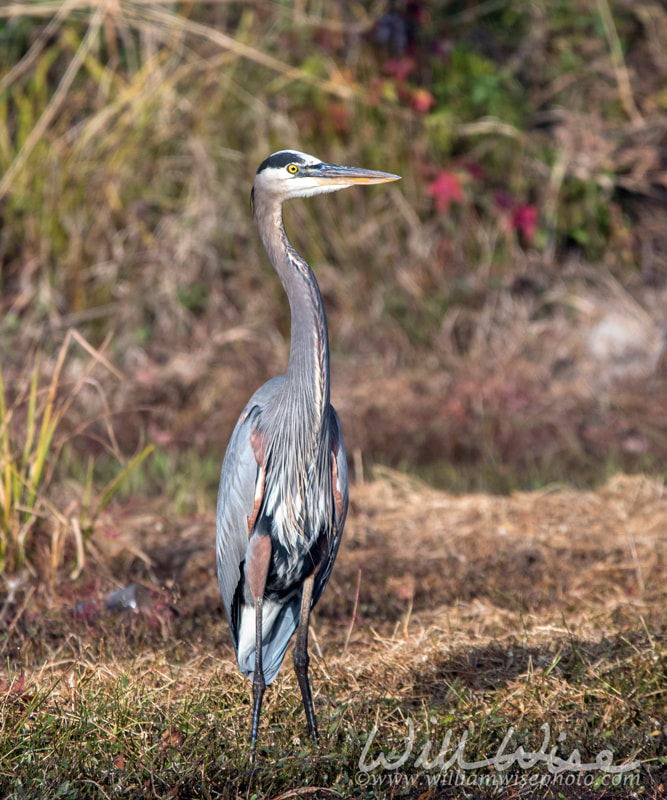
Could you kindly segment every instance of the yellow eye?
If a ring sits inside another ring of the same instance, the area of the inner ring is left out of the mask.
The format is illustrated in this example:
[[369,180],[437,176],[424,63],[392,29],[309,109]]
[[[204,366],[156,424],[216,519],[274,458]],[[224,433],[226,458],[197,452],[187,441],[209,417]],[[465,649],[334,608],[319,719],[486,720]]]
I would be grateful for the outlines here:
[[287,170],[291,175],[297,174],[298,170],[298,166],[296,164],[292,163],[287,166]]

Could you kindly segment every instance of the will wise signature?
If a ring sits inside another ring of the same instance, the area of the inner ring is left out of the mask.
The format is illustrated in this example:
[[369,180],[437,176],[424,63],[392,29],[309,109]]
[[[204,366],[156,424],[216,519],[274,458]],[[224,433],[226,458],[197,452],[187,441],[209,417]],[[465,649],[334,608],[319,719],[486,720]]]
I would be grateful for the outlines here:
[[[492,767],[501,773],[514,765],[527,770],[543,762],[551,774],[556,775],[566,771],[598,771],[615,774],[628,772],[638,768],[641,762],[634,761],[618,765],[613,765],[613,751],[607,749],[600,751],[592,762],[582,762],[579,750],[575,748],[566,759],[558,755],[558,743],[550,748],[551,734],[549,723],[545,723],[539,728],[543,733],[543,741],[538,751],[526,751],[521,744],[514,752],[506,752],[515,728],[510,727],[493,757],[474,761],[466,761],[464,753],[470,730],[464,731],[448,759],[446,755],[451,749],[453,733],[451,729],[447,730],[438,753],[434,758],[430,759],[433,744],[430,740],[425,743],[414,760],[414,768],[445,771],[456,765],[460,770],[475,770]],[[367,760],[369,752],[378,732],[377,726],[373,727],[359,759],[359,769],[363,772],[370,772],[377,769],[396,770],[404,766],[413,753],[415,741],[415,728],[412,719],[407,719],[408,733],[405,752],[391,761],[382,750],[373,761]],[[562,731],[557,738],[559,743],[565,742],[566,734]]]

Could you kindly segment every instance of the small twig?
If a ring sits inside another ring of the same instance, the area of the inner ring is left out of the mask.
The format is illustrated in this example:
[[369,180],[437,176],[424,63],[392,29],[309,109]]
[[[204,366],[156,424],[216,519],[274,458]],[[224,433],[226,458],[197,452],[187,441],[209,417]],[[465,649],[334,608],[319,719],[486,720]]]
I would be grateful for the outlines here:
[[357,610],[359,598],[361,577],[362,571],[360,567],[358,570],[358,576],[353,613],[342,652],[345,653],[347,649],[356,619]]
[[84,779],[84,783],[90,784],[94,786],[99,790],[106,800],[110,800],[110,796],[102,787],[98,782],[91,779]]
[[463,123],[455,126],[454,130],[457,135],[464,137],[468,136],[489,135],[493,135],[504,136],[508,138],[521,139],[523,133],[516,127],[500,120],[492,116],[487,116],[469,123]]
[[313,648],[317,656],[324,662],[324,657],[321,649],[319,643],[316,632],[312,624],[309,627],[309,635],[313,641]]
[[79,522],[76,517],[72,517],[70,521],[74,536],[76,548],[76,563],[74,568],[71,572],[70,576],[72,580],[76,580],[79,576],[84,567],[85,559],[83,536]]
[[274,800],[289,800],[289,798],[300,797],[307,795],[318,794],[322,792],[337,796],[342,796],[337,791],[327,787],[301,787],[292,789],[274,798]]
[[112,334],[108,333],[100,347],[96,348],[91,345],[75,328],[71,328],[68,332],[68,336],[71,336],[94,360],[99,362],[120,381],[123,381],[124,377],[122,373],[114,367],[108,359],[104,356],[104,352],[108,346],[112,338]]

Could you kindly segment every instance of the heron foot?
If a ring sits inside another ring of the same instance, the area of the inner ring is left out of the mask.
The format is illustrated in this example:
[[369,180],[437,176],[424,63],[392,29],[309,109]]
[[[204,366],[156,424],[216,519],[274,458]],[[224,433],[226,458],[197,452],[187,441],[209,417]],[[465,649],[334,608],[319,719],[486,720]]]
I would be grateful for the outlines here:
[[262,670],[255,670],[253,681],[253,710],[251,732],[250,740],[252,747],[253,756],[254,756],[258,734],[258,729],[262,703],[263,698],[266,686]]

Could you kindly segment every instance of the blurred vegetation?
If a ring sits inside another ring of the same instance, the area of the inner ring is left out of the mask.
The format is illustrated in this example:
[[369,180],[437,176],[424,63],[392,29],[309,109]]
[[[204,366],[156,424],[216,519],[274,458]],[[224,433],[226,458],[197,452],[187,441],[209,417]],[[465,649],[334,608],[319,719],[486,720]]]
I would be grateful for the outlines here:
[[[67,532],[71,531],[73,537],[68,560],[74,560],[73,575],[79,575],[83,567],[85,541],[89,538],[96,520],[125,480],[153,449],[152,444],[146,447],[125,465],[117,445],[112,427],[107,425],[105,439],[96,438],[112,454],[121,467],[115,466],[113,478],[93,495],[94,461],[89,457],[85,478],[77,497],[67,504],[58,504],[49,494],[49,485],[59,464],[67,460],[68,434],[62,435],[62,424],[72,403],[94,383],[89,376],[97,361],[108,367],[103,352],[95,352],[76,331],[70,331],[61,346],[50,382],[43,386],[38,357],[31,357],[25,371],[11,389],[5,387],[0,368],[0,463],[2,467],[0,478],[0,574],[12,573],[23,568],[29,555],[34,555],[41,532],[40,527],[46,517],[50,560],[49,576],[53,580],[65,557]],[[72,342],[78,342],[91,357],[83,374],[62,389],[61,375]]]
[[[341,408],[350,453],[358,449],[366,466],[378,461],[417,471],[450,488],[505,490],[563,479],[589,485],[616,469],[663,471],[667,449],[663,380],[622,390],[646,398],[646,407],[584,391],[554,411],[549,371],[514,377],[512,352],[533,352],[533,364],[543,363],[531,339],[508,345],[506,330],[515,319],[575,321],[574,287],[612,278],[643,306],[646,292],[663,292],[667,279],[666,201],[667,169],[666,13],[659,3],[624,0],[463,2],[342,4],[239,2],[43,2],[4,4],[0,11],[0,359],[5,385],[20,376],[29,348],[36,346],[47,383],[68,330],[77,330],[96,348],[111,334],[109,357],[125,376],[119,384],[98,367],[119,449],[112,459],[85,428],[86,403],[73,397],[60,429],[68,438],[68,459],[53,467],[53,480],[86,482],[92,457],[102,481],[112,480],[119,453],[127,464],[152,441],[160,453],[131,478],[134,493],[169,492],[181,511],[200,511],[213,501],[219,459],[246,395],[285,364],[289,310],[256,235],[247,197],[255,168],[268,153],[288,146],[316,153],[325,159],[397,172],[404,180],[390,189],[349,192],[287,208],[292,240],[317,271],[328,311],[334,362],[334,400]],[[598,422],[611,404],[615,412],[608,426]],[[84,367],[70,354],[67,369],[79,373]],[[405,377],[389,391],[383,378]],[[362,387],[346,401],[347,386]]]

